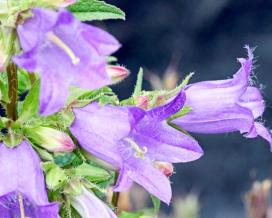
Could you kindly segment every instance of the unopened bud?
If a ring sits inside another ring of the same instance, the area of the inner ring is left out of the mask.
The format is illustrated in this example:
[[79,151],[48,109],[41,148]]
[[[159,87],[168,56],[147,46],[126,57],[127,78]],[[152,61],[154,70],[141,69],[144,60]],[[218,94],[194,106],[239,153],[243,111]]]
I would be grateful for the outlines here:
[[106,70],[108,75],[111,79],[113,83],[114,84],[122,81],[123,80],[128,77],[129,73],[129,71],[124,67],[120,66],[108,65],[106,68]]
[[69,136],[69,135],[65,133],[52,128],[46,127],[38,127],[31,129],[27,130],[27,135],[40,145],[42,147],[52,152],[70,152],[75,149],[75,146],[72,140]]
[[141,108],[142,109],[147,110],[149,105],[149,102],[150,100],[148,96],[138,96],[136,97],[135,98],[135,102],[136,106]]
[[171,163],[165,162],[155,162],[155,167],[159,169],[164,175],[168,177],[172,176],[172,175],[174,171],[173,165]]

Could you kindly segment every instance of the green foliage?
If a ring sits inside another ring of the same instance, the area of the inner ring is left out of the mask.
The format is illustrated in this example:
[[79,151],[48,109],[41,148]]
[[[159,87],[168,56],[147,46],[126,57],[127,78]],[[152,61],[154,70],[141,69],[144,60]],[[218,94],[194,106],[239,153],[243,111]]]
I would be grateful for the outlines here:
[[68,8],[79,20],[84,21],[98,20],[113,19],[120,19],[125,20],[125,14],[122,10],[115,6],[108,4],[103,1],[97,0],[79,0],[74,4],[68,7]]
[[110,103],[115,105],[119,104],[119,102],[118,98],[111,88],[107,87],[104,87],[100,89],[94,90],[88,90],[75,87],[74,87],[70,89],[70,95],[67,102],[68,105],[72,105],[74,107],[83,107],[90,103],[94,101],[98,101],[102,105]]
[[154,209],[154,213],[157,214],[159,213],[160,209],[161,201],[156,197],[152,195],[151,196],[151,197]]
[[140,68],[140,69],[137,76],[137,80],[134,91],[133,96],[140,96],[142,91],[143,75],[143,68]]
[[139,211],[141,212],[127,212],[123,211],[120,215],[119,218],[141,218],[144,214],[144,212]]
[[39,108],[39,100],[40,82],[38,81],[36,81],[30,90],[28,94],[22,104],[21,111],[19,111],[19,115],[18,122],[25,123],[23,122],[28,121],[38,116]]
[[42,163],[42,168],[44,171],[46,175],[46,184],[49,190],[56,190],[64,186],[64,184],[66,184],[68,180],[68,178],[65,173],[66,172],[54,163],[52,162],[46,162]]
[[72,152],[68,153],[58,153],[54,155],[54,162],[60,167],[64,167],[70,165],[73,161],[74,159],[75,161],[76,155]]
[[107,181],[112,178],[108,171],[105,170],[101,168],[94,166],[91,165],[86,163],[83,163],[83,164],[74,169],[75,176],[83,177],[88,179],[89,181],[93,182],[98,183],[102,182]]

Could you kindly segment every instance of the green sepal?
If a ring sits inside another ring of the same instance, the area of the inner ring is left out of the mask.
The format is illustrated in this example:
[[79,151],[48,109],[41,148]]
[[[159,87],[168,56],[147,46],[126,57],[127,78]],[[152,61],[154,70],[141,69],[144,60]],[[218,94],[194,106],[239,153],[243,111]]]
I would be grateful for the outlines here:
[[79,20],[84,21],[100,20],[111,19],[120,19],[125,20],[125,14],[122,10],[115,6],[108,4],[103,1],[95,0],[79,0],[74,4],[68,7],[68,8]]
[[112,178],[111,174],[107,171],[101,168],[94,166],[91,165],[86,163],[83,163],[83,164],[75,168],[74,171],[75,176],[82,177],[86,178],[87,179],[92,182],[97,183],[103,182],[108,180]]
[[3,137],[3,141],[5,144],[7,146],[11,148],[16,146],[20,144],[22,142],[23,138],[23,133],[20,127],[15,123],[11,121],[9,121],[5,119],[6,124],[10,127],[7,128],[8,133],[2,136]]
[[54,160],[53,155],[44,149],[41,148],[35,145],[33,145],[33,146],[35,150],[39,155],[42,160],[47,161],[51,161],[53,162]]
[[140,68],[137,76],[137,79],[133,94],[134,98],[136,96],[140,96],[142,91],[143,77],[143,68]]
[[161,203],[160,199],[159,199],[156,197],[152,195],[150,195],[150,196],[152,200],[154,210],[154,214],[158,214],[160,210]]
[[185,105],[180,111],[168,118],[168,121],[171,121],[180,117],[184,116],[192,111],[191,107],[187,105]]
[[68,178],[65,173],[66,172],[54,163],[52,162],[45,162],[41,164],[41,166],[44,171],[46,175],[46,182],[47,188],[52,190],[56,190],[64,186],[68,182]]

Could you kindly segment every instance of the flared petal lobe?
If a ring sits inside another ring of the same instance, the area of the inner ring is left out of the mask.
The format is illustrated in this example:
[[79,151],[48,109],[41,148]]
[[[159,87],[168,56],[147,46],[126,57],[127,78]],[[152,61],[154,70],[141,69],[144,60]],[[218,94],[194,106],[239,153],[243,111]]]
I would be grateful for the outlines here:
[[106,56],[111,54],[117,50],[120,46],[117,40],[112,36],[106,32],[98,28],[84,24],[76,20],[70,12],[63,10],[57,12],[45,9],[36,8],[32,9],[33,16],[17,27],[17,29],[23,53],[14,57],[13,60],[19,66],[31,72],[39,72],[41,75],[41,92],[40,103],[41,109],[40,113],[43,115],[48,115],[56,112],[64,106],[68,94],[69,86],[76,86],[88,89],[95,89],[106,85],[111,84],[111,80],[106,71]]
[[[255,119],[262,115],[265,107],[263,98],[259,90],[255,87],[250,86],[250,78],[253,66],[253,55],[252,50],[248,47],[246,47],[248,51],[248,59],[240,58],[237,60],[241,63],[241,67],[232,79],[213,81],[208,81],[192,84],[186,87],[186,95],[187,99],[185,104],[189,106],[192,110],[191,112],[182,117],[175,119],[173,123],[190,132],[205,133],[209,134],[230,132],[235,131],[240,131],[242,134],[247,133],[245,136],[257,137],[257,126],[255,130]],[[270,133],[266,130],[267,134],[258,134],[267,140]],[[259,131],[260,133],[264,131]]]
[[54,203],[49,203],[45,186],[43,173],[40,167],[40,159],[30,144],[24,141],[15,148],[8,148],[3,144],[0,145],[0,172],[1,176],[0,185],[0,205],[2,206],[0,209],[0,217],[5,217],[4,214],[10,214],[6,217],[18,217],[22,212],[20,208],[20,201],[24,206],[24,210],[26,217],[41,218],[58,218],[58,204]]

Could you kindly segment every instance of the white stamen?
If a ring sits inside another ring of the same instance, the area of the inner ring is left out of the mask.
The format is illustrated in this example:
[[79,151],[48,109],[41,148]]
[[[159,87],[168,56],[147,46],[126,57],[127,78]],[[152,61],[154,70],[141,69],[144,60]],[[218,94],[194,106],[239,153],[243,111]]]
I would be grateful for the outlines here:
[[48,39],[55,43],[58,46],[65,51],[67,55],[71,58],[72,63],[75,65],[79,64],[80,60],[81,59],[77,57],[69,46],[64,43],[59,37],[52,32],[49,32],[47,35]]

